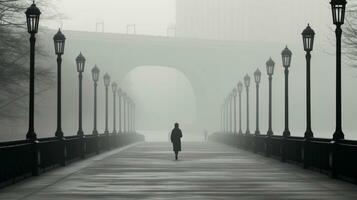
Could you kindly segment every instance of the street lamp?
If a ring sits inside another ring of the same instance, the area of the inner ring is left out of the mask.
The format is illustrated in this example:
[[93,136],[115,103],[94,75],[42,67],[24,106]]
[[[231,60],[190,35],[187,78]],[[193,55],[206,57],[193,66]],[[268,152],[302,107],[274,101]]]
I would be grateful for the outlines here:
[[272,76],[274,72],[274,69],[275,63],[271,58],[266,62],[266,66],[269,82],[269,126],[267,134],[269,136],[273,135],[272,126]]
[[103,78],[105,89],[105,129],[104,133],[107,134],[109,134],[108,127],[108,88],[110,84],[110,75],[109,77],[108,73],[105,73],[104,77]]
[[229,133],[230,129],[229,131],[229,100],[227,96],[225,99],[225,107],[226,121],[226,133]]
[[37,8],[35,2],[33,2],[33,4],[29,7],[27,9],[25,13],[26,14],[26,18],[28,33],[30,33],[30,71],[29,92],[29,124],[28,131],[26,135],[27,140],[35,141],[37,138],[37,136],[34,130],[34,89],[35,89],[34,85],[35,77],[35,44],[36,40],[35,35],[38,31],[39,18],[40,18],[41,13],[38,7]]
[[125,92],[122,94],[123,106],[123,132],[126,133],[127,133],[126,124],[126,119],[127,121],[126,116],[126,112],[127,100],[127,96]]
[[288,49],[287,45],[284,50],[283,50],[281,54],[282,56],[282,63],[284,68],[285,80],[285,128],[283,134],[284,137],[286,137],[290,136],[289,125],[289,86],[288,82],[289,68],[291,64],[292,52]]
[[225,133],[226,129],[225,131],[225,117],[224,102],[221,106],[221,125],[223,133]]
[[247,121],[246,134],[250,134],[249,125],[249,90],[250,82],[250,78],[248,74],[246,74],[246,76],[244,78],[244,83],[246,88],[247,102],[246,101],[247,105]]
[[83,77],[82,73],[84,72],[85,65],[85,61],[86,61],[85,57],[80,53],[77,57],[76,59],[77,71],[79,74],[79,125],[78,129],[77,134],[78,135],[82,137],[84,136],[84,133],[82,127],[82,81]]
[[117,88],[118,86],[116,82],[112,82],[112,86],[113,98],[113,134],[116,134],[117,133],[116,128],[116,96]]
[[341,27],[344,23],[345,14],[345,10],[347,2],[346,0],[331,0],[330,4],[332,9],[333,22],[336,26],[335,32],[336,36],[336,129],[333,135],[333,139],[336,140],[344,139],[344,134],[342,130],[342,104],[341,97],[342,99],[341,72],[341,43],[342,31]]
[[127,104],[127,108],[126,106],[127,110],[127,115],[126,120],[127,118],[127,123],[126,128],[127,126],[127,132],[129,133],[131,132],[130,121],[131,121],[130,117],[131,113],[130,114],[131,110],[130,111],[131,104],[131,100],[129,96],[127,96],[127,102],[126,100]]
[[133,100],[132,105],[132,130],[134,134],[135,132],[135,103]]
[[118,115],[119,119],[119,126],[118,130],[121,135],[122,131],[122,91],[120,87],[117,92],[118,94],[118,103],[119,111]]
[[237,85],[238,94],[239,98],[239,129],[238,134],[242,134],[241,121],[242,121],[241,118],[241,94],[243,89],[243,85],[242,82],[239,82]]
[[237,134],[236,119],[236,100],[237,94],[238,92],[236,87],[235,87],[232,92],[234,100],[234,134]]
[[233,133],[233,111],[232,113],[233,108],[232,110],[233,96],[231,92],[228,97],[229,105],[229,119],[230,119],[229,123],[230,123],[229,125],[230,129],[230,133]]
[[58,31],[53,38],[54,42],[55,54],[56,52],[57,58],[57,104],[57,129],[55,135],[56,137],[61,138],[63,137],[63,132],[61,126],[61,68],[62,60],[61,56],[62,56],[64,52],[65,42],[65,37],[59,29]]
[[313,29],[311,28],[309,24],[306,28],[302,33],[303,43],[304,49],[306,52],[306,88],[307,114],[307,122],[306,126],[305,138],[309,138],[313,137],[313,133],[311,129],[311,79],[310,71],[311,61],[311,52],[313,49],[314,39],[315,33]]
[[131,133],[131,129],[130,125],[131,121],[131,116],[130,118],[131,114],[131,99],[128,95],[127,102],[127,129],[128,133]]
[[93,135],[98,135],[97,126],[97,83],[99,79],[99,76],[100,72],[99,68],[95,65],[93,69],[92,67],[92,77],[94,84],[94,122]]
[[260,134],[259,125],[259,86],[261,79],[261,72],[258,68],[254,73],[254,77],[256,85],[256,128],[255,135],[259,135]]

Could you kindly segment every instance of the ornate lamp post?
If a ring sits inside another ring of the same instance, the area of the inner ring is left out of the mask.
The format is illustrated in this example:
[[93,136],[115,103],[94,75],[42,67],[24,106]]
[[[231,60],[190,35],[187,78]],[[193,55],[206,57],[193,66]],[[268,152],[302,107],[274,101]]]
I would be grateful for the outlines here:
[[239,129],[238,134],[242,134],[241,121],[242,121],[241,118],[241,94],[243,89],[243,85],[242,82],[239,82],[237,85],[238,94],[239,98]]
[[232,92],[234,101],[234,109],[233,107],[234,111],[234,134],[237,134],[237,128],[236,124],[237,126],[236,121],[237,121],[236,118],[236,102],[237,92],[238,94],[237,88],[234,88]]
[[289,83],[288,78],[289,72],[289,68],[291,64],[292,52],[288,49],[287,45],[284,50],[283,50],[281,54],[282,56],[282,63],[284,68],[285,80],[285,128],[283,134],[284,137],[286,137],[290,136],[289,123]]
[[226,133],[229,133],[229,99],[227,96],[225,99],[225,107],[226,121]]
[[306,126],[305,138],[309,138],[313,137],[313,133],[311,129],[311,80],[310,75],[311,55],[311,51],[313,50],[314,38],[315,33],[312,28],[308,25],[304,31],[302,32],[303,42],[304,49],[306,53],[306,88],[307,114],[307,122]]
[[97,83],[99,79],[99,76],[100,72],[99,68],[95,65],[93,69],[92,67],[92,77],[94,84],[94,122],[93,135],[98,135],[97,126]]
[[108,88],[110,84],[110,76],[106,73],[103,78],[105,89],[105,129],[104,133],[107,134],[109,134],[108,125]]
[[259,125],[259,86],[261,79],[261,72],[258,68],[254,73],[254,77],[256,85],[256,128],[255,135],[259,135],[260,134]]
[[126,111],[127,107],[126,109],[127,103],[127,96],[125,92],[122,94],[123,106],[123,132],[126,133],[127,133],[126,124],[126,119],[127,121],[126,116]]
[[233,133],[233,114],[232,110],[233,111],[232,107],[233,101],[233,96],[231,92],[228,97],[229,105],[229,118],[230,122],[229,120],[230,133]]
[[270,58],[266,63],[266,67],[269,81],[269,126],[267,134],[269,136],[273,135],[272,126],[272,78],[274,71],[275,62]]
[[117,92],[118,94],[118,101],[119,112],[118,114],[119,122],[118,126],[119,125],[118,131],[121,135],[122,131],[122,91],[120,87]]
[[113,134],[116,134],[117,133],[116,128],[116,96],[117,88],[118,86],[116,82],[113,82],[112,84],[113,100]]
[[85,58],[80,52],[79,56],[77,56],[76,60],[77,70],[79,74],[79,124],[77,134],[78,135],[82,137],[84,136],[84,133],[82,127],[82,81],[83,77],[82,72],[83,74],[85,66],[85,62],[86,60]]
[[127,127],[128,133],[131,133],[131,125],[130,127],[131,120],[131,116],[130,118],[131,114],[131,99],[128,95],[127,102]]
[[132,114],[133,119],[132,123],[132,127],[134,134],[136,131],[136,124],[135,126],[136,122],[135,124],[136,120],[136,114],[135,116],[136,109],[136,105],[133,101],[133,116]]
[[341,27],[344,23],[345,14],[345,10],[347,2],[346,0],[331,0],[330,4],[332,9],[333,22],[336,26],[335,32],[336,36],[336,127],[335,131],[333,135],[333,139],[336,140],[344,139],[344,134],[342,130],[342,104],[341,97],[342,99],[341,72],[341,43],[342,31]]
[[35,74],[35,44],[36,40],[35,35],[38,31],[39,20],[41,13],[39,9],[33,1],[33,4],[28,8],[27,9],[25,13],[26,14],[26,18],[28,33],[30,33],[30,71],[29,92],[29,126],[28,131],[26,135],[27,140],[35,141],[37,138],[37,136],[34,130],[34,92],[35,86],[34,88]]
[[221,115],[222,121],[222,130],[224,134],[226,132],[225,125],[225,108],[224,110],[225,107],[224,102],[221,106],[221,113],[222,117]]
[[64,52],[65,42],[65,37],[59,29],[58,31],[53,38],[54,42],[55,54],[56,52],[57,58],[57,104],[57,129],[55,135],[56,137],[61,138],[63,137],[63,132],[61,126],[61,68],[62,60],[61,56],[62,56]]
[[250,78],[248,74],[246,74],[246,76],[244,78],[244,83],[246,88],[247,102],[247,121],[246,134],[250,134],[249,123],[249,90],[250,82]]
[[131,116],[130,118],[131,112],[131,100],[129,96],[127,96],[127,102],[126,100],[127,104],[127,108],[126,106],[127,110],[127,119],[126,117],[127,121],[127,127],[126,125],[128,133],[132,132],[131,131],[130,122],[131,124]]

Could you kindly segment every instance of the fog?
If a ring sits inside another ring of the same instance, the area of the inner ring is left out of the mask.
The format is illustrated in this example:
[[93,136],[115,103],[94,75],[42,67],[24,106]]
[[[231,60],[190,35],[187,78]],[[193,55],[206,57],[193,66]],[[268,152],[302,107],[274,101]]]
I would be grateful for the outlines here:
[[[335,90],[335,75],[334,36],[328,0],[176,0],[103,0],[99,1],[85,0],[60,0],[56,8],[63,14],[61,18],[53,20],[44,20],[41,24],[45,33],[39,36],[39,40],[53,55],[52,35],[58,27],[62,27],[63,33],[68,34],[63,67],[63,128],[66,135],[73,135],[77,129],[77,103],[78,99],[77,74],[74,63],[75,58],[81,50],[87,58],[87,63],[84,81],[85,104],[84,109],[84,129],[86,133],[91,134],[93,117],[92,86],[90,70],[96,63],[100,67],[102,75],[107,71],[121,88],[129,94],[136,103],[137,131],[146,135],[149,140],[167,140],[167,135],[172,128],[174,122],[179,122],[184,132],[184,140],[200,140],[205,129],[212,133],[219,130],[220,110],[223,100],[243,77],[247,72],[251,75],[258,67],[262,71],[260,124],[262,133],[267,132],[267,81],[265,63],[270,56],[274,59],[276,63],[273,81],[273,128],[276,135],[281,135],[283,130],[284,114],[283,106],[284,84],[280,53],[286,44],[293,52],[293,59],[290,71],[290,125],[292,135],[302,136],[305,129],[305,60],[301,37],[302,31],[309,22],[316,33],[315,48],[312,54],[312,124],[315,137],[331,137],[334,130]],[[357,97],[354,87],[357,83],[356,70],[348,66],[348,60],[344,59],[343,66],[343,125],[347,139],[357,139],[355,117],[357,110]],[[53,89],[36,97],[36,129],[40,138],[54,135],[56,124],[56,90]],[[22,139],[26,135],[27,119],[21,119],[9,124],[2,124],[7,130],[2,139]],[[255,131],[255,88],[251,86],[250,121],[251,132]],[[99,130],[104,130],[104,101],[102,96],[99,99]],[[55,55],[45,60],[51,68],[56,69]],[[104,22],[104,33],[96,33],[96,22]],[[127,36],[127,24],[135,24],[136,35],[130,30]],[[234,49],[226,55],[217,55],[225,48]],[[245,116],[245,94],[243,92],[242,115]],[[100,79],[99,94],[103,95],[103,85]],[[167,34],[167,28],[175,29],[175,34]],[[174,58],[182,58],[182,62],[173,63]],[[243,118],[243,130],[245,130],[245,117]],[[157,52],[161,53],[162,63],[159,58]],[[233,59],[224,61],[225,56]],[[110,95],[109,106],[113,102]],[[110,112],[110,131],[112,125]],[[156,59],[149,59],[153,54]]]

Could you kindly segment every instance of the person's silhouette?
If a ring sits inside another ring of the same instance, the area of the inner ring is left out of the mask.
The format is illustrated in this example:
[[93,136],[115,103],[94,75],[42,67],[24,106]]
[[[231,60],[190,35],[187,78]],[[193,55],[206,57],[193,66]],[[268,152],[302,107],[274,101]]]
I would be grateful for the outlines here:
[[175,123],[175,126],[171,133],[171,141],[173,145],[173,150],[175,153],[175,160],[179,159],[178,158],[178,152],[181,151],[181,144],[182,132],[179,128],[179,124],[177,123]]

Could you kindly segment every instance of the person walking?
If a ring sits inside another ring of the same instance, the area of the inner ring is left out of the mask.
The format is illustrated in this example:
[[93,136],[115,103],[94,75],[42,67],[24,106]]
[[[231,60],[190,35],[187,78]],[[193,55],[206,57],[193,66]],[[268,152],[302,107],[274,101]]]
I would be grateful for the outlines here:
[[171,133],[171,141],[173,145],[173,150],[175,153],[175,160],[178,160],[178,152],[181,151],[181,144],[182,132],[179,127],[179,124],[177,123],[175,123],[174,128]]

